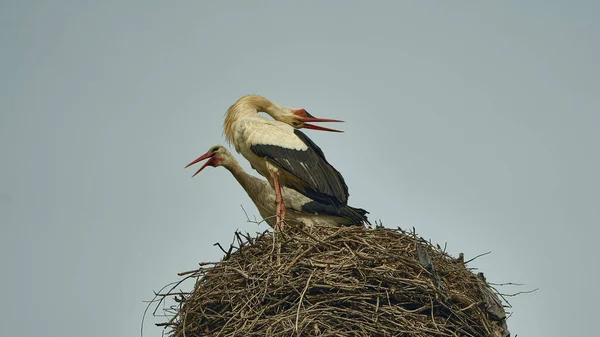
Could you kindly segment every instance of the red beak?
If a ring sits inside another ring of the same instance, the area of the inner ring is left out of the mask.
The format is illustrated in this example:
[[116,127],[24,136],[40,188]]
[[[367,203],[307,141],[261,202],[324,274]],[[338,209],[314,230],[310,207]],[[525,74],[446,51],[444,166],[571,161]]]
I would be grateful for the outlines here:
[[204,168],[213,164],[215,160],[212,153],[209,151],[195,160],[188,164],[185,168],[186,168],[199,162],[206,159],[210,159],[195,173],[192,177],[193,177],[202,171]]
[[304,110],[307,116],[302,119],[304,123],[304,127],[308,129],[315,130],[333,132],[345,132],[343,131],[337,130],[323,127],[306,123],[307,122],[319,123],[319,122],[323,123],[336,122],[342,123],[345,122],[338,119],[316,118],[315,117]]
[[304,124],[304,128],[322,131],[335,132],[344,132],[342,131],[323,127],[310,124],[306,123],[309,122],[345,122],[341,120],[329,119],[324,119],[311,117],[307,117],[303,119]]
[[327,128],[310,124],[307,122],[343,122],[345,121],[332,119],[316,118],[304,109],[298,109],[292,112],[301,118],[304,123],[304,128],[322,131],[335,132],[343,132],[343,131]]

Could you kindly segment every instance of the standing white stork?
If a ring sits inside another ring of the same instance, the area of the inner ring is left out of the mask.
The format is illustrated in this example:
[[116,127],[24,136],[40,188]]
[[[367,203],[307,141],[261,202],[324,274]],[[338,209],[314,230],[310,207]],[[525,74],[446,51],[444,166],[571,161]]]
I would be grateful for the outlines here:
[[[241,98],[228,109],[224,122],[224,134],[229,144],[233,143],[237,152],[242,154],[250,163],[252,167],[268,180],[276,192],[277,213],[277,222],[282,230],[286,209],[281,192],[282,186],[291,188],[316,201],[339,208],[346,206],[348,197],[348,188],[342,176],[326,159],[322,150],[303,133],[296,128],[307,128],[325,131],[337,131],[308,124],[305,122],[329,122],[337,120],[315,118],[302,109],[292,109],[278,105],[259,95],[249,95]],[[258,112],[265,112],[276,120],[271,120],[261,117]]]
[[[276,212],[276,197],[274,189],[268,182],[245,172],[233,155],[223,145],[213,145],[205,154],[188,164],[186,168],[199,162],[207,160],[193,176],[198,175],[206,166],[219,167],[224,167],[231,173],[246,192],[257,208],[261,216],[271,227],[275,228],[276,222],[272,215]],[[359,225],[370,224],[366,216],[368,212],[363,209],[345,206],[339,208],[313,200],[294,190],[284,187],[281,192],[288,212],[288,219],[302,223],[306,226],[339,225]]]

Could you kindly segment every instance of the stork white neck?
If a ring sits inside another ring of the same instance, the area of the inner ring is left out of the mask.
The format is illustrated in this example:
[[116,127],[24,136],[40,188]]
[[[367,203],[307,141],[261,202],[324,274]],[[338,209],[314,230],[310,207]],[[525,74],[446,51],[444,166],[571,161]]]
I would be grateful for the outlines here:
[[225,167],[236,179],[243,187],[247,183],[248,179],[251,175],[245,172],[236,159],[229,153],[225,154],[225,159],[222,163],[221,166]]
[[[264,193],[266,188],[268,188],[268,184],[267,182],[252,175],[248,173],[242,168],[237,160],[228,152],[224,155],[224,159],[221,165],[227,169],[234,177],[246,192],[250,198],[254,201],[261,199],[261,193]],[[274,200],[274,195],[272,197]]]
[[260,112],[264,112],[277,119],[285,108],[277,104],[270,101],[264,97],[259,95],[248,95],[240,98],[227,110],[223,126],[226,139],[230,145],[233,141],[234,125],[236,121],[245,117],[254,116]]

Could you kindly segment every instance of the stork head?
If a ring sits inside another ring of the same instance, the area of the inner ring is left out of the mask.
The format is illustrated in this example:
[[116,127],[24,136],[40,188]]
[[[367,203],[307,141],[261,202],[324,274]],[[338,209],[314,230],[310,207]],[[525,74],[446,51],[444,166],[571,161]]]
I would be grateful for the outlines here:
[[279,121],[290,125],[296,129],[300,129],[303,128],[315,130],[333,132],[342,132],[344,131],[332,129],[311,124],[308,122],[344,122],[340,120],[331,119],[317,118],[308,113],[305,109],[297,109],[283,108],[277,109],[278,111],[273,114],[273,118]]
[[199,157],[195,160],[188,164],[185,168],[207,159],[208,159],[192,177],[193,177],[202,171],[205,167],[210,166],[214,167],[223,166],[227,167],[234,159],[229,151],[223,146],[218,144],[210,147],[210,148],[206,153]]
[[285,107],[271,101],[260,95],[246,95],[237,100],[228,110],[225,117],[224,126],[224,132],[228,142],[232,142],[233,136],[233,126],[235,121],[241,115],[245,113],[260,112],[265,112],[277,121],[285,123],[297,129],[303,128],[322,131],[335,132],[344,132],[342,131],[318,126],[308,123],[319,122],[344,122],[340,120],[317,118],[308,113],[305,109],[294,109]]

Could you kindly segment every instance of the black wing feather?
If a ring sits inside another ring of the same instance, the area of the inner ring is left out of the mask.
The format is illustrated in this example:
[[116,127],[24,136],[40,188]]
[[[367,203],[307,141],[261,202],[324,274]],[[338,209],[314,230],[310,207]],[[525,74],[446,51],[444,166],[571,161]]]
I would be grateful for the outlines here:
[[296,177],[305,184],[301,187],[291,185],[286,187],[291,188],[314,200],[325,203],[331,204],[337,207],[346,206],[349,194],[347,186],[341,174],[330,164],[327,161],[322,150],[307,136],[299,130],[294,130],[295,134],[307,145],[308,149],[303,151],[299,150],[289,149],[277,146],[262,144],[256,144],[251,146],[251,150],[258,156],[266,158],[273,163]]
[[332,205],[325,204],[314,201],[312,201],[302,205],[302,211],[313,214],[324,215],[336,216],[348,219],[352,221],[354,225],[361,225],[366,224],[371,225],[366,215],[370,212],[360,208],[356,208],[348,206],[337,208]]

